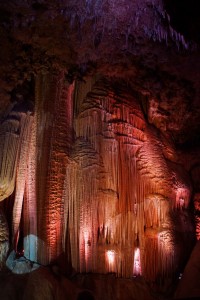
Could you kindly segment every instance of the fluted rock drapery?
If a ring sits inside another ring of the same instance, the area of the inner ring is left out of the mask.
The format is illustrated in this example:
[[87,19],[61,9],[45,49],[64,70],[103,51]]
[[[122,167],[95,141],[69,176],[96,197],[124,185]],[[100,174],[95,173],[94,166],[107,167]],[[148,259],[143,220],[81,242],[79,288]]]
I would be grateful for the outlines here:
[[158,277],[171,276],[175,271],[180,259],[179,246],[176,240],[177,232],[181,231],[184,236],[193,231],[187,211],[191,192],[191,185],[183,166],[177,162],[175,150],[170,142],[158,136],[158,131],[147,123],[136,95],[128,93],[125,85],[117,88],[109,81],[97,76],[75,84],[66,84],[64,74],[55,75],[47,74],[37,76],[36,85],[35,108],[30,127],[25,126],[18,158],[14,209],[13,214],[13,231],[16,235],[22,210],[22,220],[20,229],[23,234],[25,255],[32,260],[47,264],[57,260],[62,256],[67,266],[71,265],[77,272],[96,272],[100,273],[115,272],[117,276],[128,277],[143,275],[149,280],[154,280]]
[[[15,248],[19,232],[19,226],[21,218],[26,173],[27,165],[27,156],[29,145],[31,126],[32,128],[32,121],[33,117],[30,111],[22,103],[20,108],[20,104],[14,104],[11,111],[7,114],[1,123],[0,130],[0,202],[12,194],[15,188],[15,199],[13,213],[13,222],[12,226],[13,232],[13,243]],[[7,223],[2,222],[0,228],[3,233],[6,228],[2,227]]]
[[24,233],[26,241],[25,253],[43,264],[47,264],[54,260],[63,252],[62,237],[64,218],[64,209],[63,198],[65,174],[72,141],[72,100],[73,84],[69,87],[64,81],[63,73],[57,76],[45,75],[39,76],[36,81],[36,94],[35,113],[31,138],[31,145],[28,158],[28,164],[24,210]]

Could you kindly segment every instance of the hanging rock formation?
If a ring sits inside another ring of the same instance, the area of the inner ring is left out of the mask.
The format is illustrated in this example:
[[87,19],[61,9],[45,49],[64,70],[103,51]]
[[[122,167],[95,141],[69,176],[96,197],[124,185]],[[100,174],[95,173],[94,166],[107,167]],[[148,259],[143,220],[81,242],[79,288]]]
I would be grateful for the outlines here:
[[[181,165],[165,158],[167,150],[165,144],[158,139],[158,131],[147,124],[136,96],[129,94],[123,85],[116,90],[110,81],[100,77],[88,78],[86,83],[67,84],[63,72],[58,75],[42,74],[36,79],[36,94],[34,116],[31,116],[31,123],[25,125],[20,145],[16,176],[15,200],[13,210],[13,238],[17,245],[20,235],[23,236],[25,257],[45,265],[57,261],[61,256],[66,266],[71,266],[76,272],[115,273],[120,277],[144,276],[148,281],[154,281],[158,278],[172,277],[177,271],[177,266],[184,262],[179,253],[181,241],[176,240],[179,230],[189,244],[192,240],[193,228],[187,211],[191,192],[191,186],[189,178]],[[175,158],[175,150],[169,146],[171,157]],[[184,255],[190,253],[187,248]]]

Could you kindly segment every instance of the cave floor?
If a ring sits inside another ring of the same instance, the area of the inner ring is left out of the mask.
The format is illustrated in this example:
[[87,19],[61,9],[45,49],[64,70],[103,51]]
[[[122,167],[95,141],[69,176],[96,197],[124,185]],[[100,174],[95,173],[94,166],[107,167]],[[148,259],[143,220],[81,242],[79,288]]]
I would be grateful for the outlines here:
[[76,274],[72,277],[68,278],[60,273],[57,267],[53,266],[54,267],[41,267],[38,269],[26,274],[14,274],[6,268],[0,272],[0,299],[3,300],[17,299],[42,300],[60,300],[64,299],[73,300],[80,299],[112,300],[116,299],[121,300],[158,300],[168,300],[173,299],[173,295],[177,285],[177,282],[165,281],[161,286],[150,284],[144,280],[144,278],[140,277],[128,279],[116,278],[115,274]]

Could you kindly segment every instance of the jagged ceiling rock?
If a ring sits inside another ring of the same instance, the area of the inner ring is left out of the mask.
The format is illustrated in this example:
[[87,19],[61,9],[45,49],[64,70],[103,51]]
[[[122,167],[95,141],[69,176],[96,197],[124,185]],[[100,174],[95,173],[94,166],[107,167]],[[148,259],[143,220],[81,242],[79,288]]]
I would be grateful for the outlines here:
[[[87,74],[99,72],[109,76],[122,78],[130,83],[135,90],[146,97],[148,120],[163,132],[172,135],[176,143],[180,145],[190,143],[198,144],[200,123],[199,88],[200,57],[198,51],[199,40],[197,34],[199,26],[199,22],[196,16],[196,6],[192,4],[187,7],[187,1],[165,1],[157,0],[133,1],[129,2],[121,0],[114,1],[82,1],[78,0],[60,1],[18,1],[14,0],[0,4],[0,31],[2,46],[0,52],[1,92],[1,111],[5,111],[11,98],[11,93],[16,86],[22,84],[25,79],[30,80],[30,76],[41,71],[60,69],[65,69],[67,80],[71,81],[75,78],[82,78]],[[185,14],[189,6],[190,16]]]
[[198,12],[198,2],[194,0],[191,1],[185,0],[180,1],[176,0],[166,0],[164,1],[166,10],[167,10],[171,17],[171,21],[173,26],[180,32],[185,35],[188,39],[190,39],[194,40],[198,42],[200,41],[199,32],[200,22]]

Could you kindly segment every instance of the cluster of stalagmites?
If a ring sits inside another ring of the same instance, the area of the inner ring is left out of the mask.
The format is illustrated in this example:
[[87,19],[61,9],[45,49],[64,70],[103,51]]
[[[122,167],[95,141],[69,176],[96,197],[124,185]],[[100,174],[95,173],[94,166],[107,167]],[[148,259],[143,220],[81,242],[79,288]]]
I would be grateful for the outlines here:
[[[46,265],[62,256],[67,266],[71,265],[77,272],[96,272],[100,273],[115,272],[117,276],[128,277],[143,275],[149,280],[155,280],[158,276],[172,276],[180,262],[180,252],[181,244],[177,242],[176,236],[180,231],[186,240],[189,233],[193,231],[187,211],[191,189],[187,176],[181,176],[182,166],[177,167],[175,152],[171,144],[158,138],[158,132],[146,123],[139,102],[123,88],[119,88],[117,93],[108,80],[96,77],[89,79],[84,83],[69,84],[65,82],[63,75],[38,75],[36,82],[35,110],[33,115],[19,112],[15,118],[8,116],[1,129],[1,147],[0,152],[1,174],[1,200],[9,196],[15,188],[15,199],[13,211],[12,237],[14,242],[23,232],[25,257]],[[173,157],[173,162],[168,159]]]

